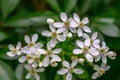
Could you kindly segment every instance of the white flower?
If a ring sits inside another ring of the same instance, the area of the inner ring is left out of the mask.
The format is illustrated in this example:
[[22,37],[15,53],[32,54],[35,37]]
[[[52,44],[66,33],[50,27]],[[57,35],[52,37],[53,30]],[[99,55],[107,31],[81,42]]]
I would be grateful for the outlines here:
[[55,22],[53,25],[58,28],[62,31],[63,31],[63,35],[66,37],[69,31],[69,30],[74,33],[76,32],[76,29],[70,26],[71,25],[71,21],[73,21],[72,18],[69,18],[68,20],[67,14],[63,12],[60,14],[60,18],[61,18],[63,22]]
[[47,21],[48,24],[53,24],[54,23],[54,19],[50,18],[48,18]]
[[92,79],[96,79],[98,77],[103,76],[101,75],[105,74],[106,71],[109,70],[110,66],[106,66],[106,64],[104,63],[102,63],[100,68],[98,65],[94,65],[94,70],[96,70],[96,72],[92,75]]
[[95,34],[94,32],[90,38],[89,35],[85,33],[83,34],[83,38],[86,39],[88,39],[90,42],[91,46],[96,47],[94,48],[99,48],[99,45],[100,41],[101,40],[97,39],[97,32],[95,32]]
[[47,37],[51,37],[50,43],[51,47],[55,47],[55,46],[58,42],[58,41],[62,42],[66,40],[66,38],[62,35],[61,34],[62,32],[59,28],[57,31],[53,25],[49,25],[51,32],[47,30],[43,31],[42,34],[42,35]]
[[83,73],[84,71],[82,69],[78,68],[74,68],[77,64],[78,63],[73,61],[70,66],[69,62],[68,64],[68,61],[63,61],[62,63],[65,68],[63,68],[57,71],[58,74],[61,75],[68,74],[66,76],[66,80],[72,80],[72,73],[79,74],[79,75]]
[[49,44],[48,42],[47,46],[47,50],[42,49],[38,49],[38,52],[44,54],[45,56],[45,58],[43,60],[43,66],[46,67],[50,64],[50,59],[54,59],[52,60],[59,62],[61,61],[61,58],[56,54],[59,54],[62,50],[63,49],[59,48],[52,50],[52,48]]
[[11,51],[7,52],[7,54],[8,56],[13,57],[17,55],[21,55],[21,50],[20,52],[21,47],[21,43],[19,42],[18,42],[16,47],[15,47],[11,44],[8,46],[10,50]]
[[74,28],[78,27],[77,33],[80,38],[83,34],[82,28],[85,32],[90,33],[91,31],[91,29],[86,25],[89,21],[87,17],[85,17],[81,22],[79,16],[75,13],[74,12],[73,16],[76,23],[77,24],[72,25],[72,27],[76,27]]
[[[97,56],[99,53],[93,48],[90,49],[90,41],[89,40],[85,40],[84,43],[82,41],[78,40],[77,39],[76,44],[77,44],[79,48],[82,48],[80,49],[74,49],[73,52],[75,54],[83,54],[89,62],[93,62],[93,57],[94,56]],[[93,56],[92,56],[92,55],[93,55]]]
[[27,64],[26,66],[25,64],[25,68],[30,72],[26,75],[26,79],[30,79],[32,75],[33,76],[34,76],[36,80],[40,80],[40,75],[39,77],[38,72],[44,72],[46,70],[44,68],[40,68],[36,69],[37,68],[32,68],[31,65]]
[[30,38],[28,35],[25,35],[24,40],[25,38],[25,42],[29,45],[27,46],[25,47],[32,48],[30,47],[41,48],[43,45],[40,43],[36,43],[36,42],[38,38],[38,34],[33,34],[31,41]]
[[96,62],[100,60],[101,58],[103,63],[107,63],[107,55],[109,48],[107,47],[105,42],[103,40],[102,45],[102,46],[98,48],[99,52],[99,54],[96,58],[95,60]]

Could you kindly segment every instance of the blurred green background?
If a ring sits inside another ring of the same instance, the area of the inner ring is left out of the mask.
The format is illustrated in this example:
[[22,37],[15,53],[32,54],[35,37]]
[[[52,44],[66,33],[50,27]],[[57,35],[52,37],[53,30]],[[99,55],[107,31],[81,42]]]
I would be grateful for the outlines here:
[[[105,41],[110,48],[117,53],[117,57],[116,60],[112,60],[108,61],[108,64],[111,65],[111,70],[107,71],[105,75],[98,79],[96,80],[120,80],[120,0],[0,0],[0,80],[25,80],[25,75],[26,73],[23,67],[23,65],[20,65],[17,60],[18,57],[10,58],[6,56],[6,52],[8,51],[8,45],[11,44],[16,44],[20,40],[23,44],[24,42],[24,35],[26,34],[31,35],[34,33],[39,33],[40,39],[39,37],[39,41],[42,41],[44,44],[44,40],[40,33],[44,30],[48,28],[46,21],[47,18],[54,18],[56,21],[60,19],[59,15],[61,11],[62,12],[66,12],[71,17],[73,13],[77,13],[82,18],[87,16],[88,17],[90,21],[89,25],[93,31],[95,31],[99,32],[99,37],[101,40],[105,40]],[[51,75],[45,75],[48,74],[52,74],[49,71],[55,68],[51,68],[48,72],[44,74],[40,74],[41,76],[41,80],[54,80],[54,74],[52,78]],[[89,79],[80,79],[83,80],[91,80]]]

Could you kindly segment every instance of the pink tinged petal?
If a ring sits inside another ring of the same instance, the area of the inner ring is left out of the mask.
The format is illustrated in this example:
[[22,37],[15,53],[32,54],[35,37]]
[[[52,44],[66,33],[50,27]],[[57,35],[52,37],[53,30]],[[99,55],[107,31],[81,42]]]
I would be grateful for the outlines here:
[[61,58],[57,55],[52,55],[52,59],[55,61],[56,61],[60,62],[61,60]]
[[107,59],[106,56],[103,55],[102,57],[102,61],[103,63],[107,63]]
[[67,73],[68,71],[68,69],[63,69],[65,68],[58,70],[57,73],[58,74],[62,75]]
[[92,79],[96,79],[99,75],[99,74],[100,73],[96,72],[92,75]]
[[9,57],[13,57],[17,54],[13,54],[13,52],[7,52],[7,54]]
[[83,33],[81,27],[80,29],[79,27],[77,33],[79,38],[80,37],[84,34]]
[[87,24],[89,22],[88,17],[86,17],[81,21],[85,24]]
[[29,73],[26,75],[26,79],[30,79],[31,77],[31,73]]
[[62,42],[66,40],[66,39],[63,35],[59,35],[58,34],[57,39]]
[[98,65],[94,65],[94,70],[98,71],[100,68]]
[[87,26],[84,26],[83,29],[85,32],[90,33],[91,33],[91,29]]
[[52,24],[57,28],[63,27],[64,25],[64,23],[62,22],[56,22]]
[[17,55],[21,55],[23,53],[21,51],[17,51]]
[[92,54],[91,56],[88,52],[85,56],[86,58],[89,62],[93,62],[93,59]]
[[69,65],[68,61],[64,61],[62,62],[63,66],[65,66],[66,68],[70,68],[70,63]]
[[89,35],[85,33],[83,33],[82,37],[85,39],[90,39]]
[[84,50],[78,49],[74,49],[73,52],[75,54],[81,54],[83,51]]
[[30,37],[27,35],[26,34],[24,38],[26,43],[29,44],[30,42]]
[[80,23],[80,19],[78,15],[79,14],[74,13],[73,16],[74,20],[78,23]]
[[82,74],[84,71],[80,69],[74,69],[74,73],[78,74]]
[[90,44],[90,39],[86,39],[84,43],[86,47],[87,45],[89,48]]
[[55,32],[56,31],[54,26],[52,25],[54,24],[49,24],[49,27],[52,32]]
[[62,28],[57,29],[57,34],[59,34],[65,31],[65,28],[64,27],[60,27]]
[[84,46],[83,42],[79,40],[77,40],[76,43],[80,48],[83,48]]
[[69,29],[72,33],[76,33],[77,32],[76,28],[69,28]]
[[26,56],[23,56],[19,58],[18,61],[22,63],[26,61]]
[[44,68],[40,68],[35,70],[38,72],[44,72],[46,70]]
[[64,37],[67,37],[68,34],[68,30],[67,27],[63,33]]
[[60,48],[56,48],[58,49],[54,49],[52,52],[55,54],[57,54],[61,52],[63,50]]
[[34,74],[36,80],[40,80],[40,76],[36,73],[37,74]]
[[37,51],[41,54],[46,54],[46,51],[43,49],[37,49]]
[[67,19],[67,14],[63,12],[60,14],[60,18],[63,19],[61,20],[65,22]]
[[19,50],[21,47],[21,42],[18,42],[16,48],[16,50]]
[[94,39],[98,38],[97,37],[97,32],[96,32],[94,33],[93,33],[91,38]]
[[46,67],[49,65],[49,60],[50,62],[49,57],[50,56],[46,56],[43,61],[43,66]]
[[9,46],[8,46],[11,51],[15,48],[11,43]]
[[42,35],[47,37],[51,37],[52,33],[49,31],[46,30],[42,32]]
[[78,63],[77,59],[76,61],[75,59],[73,62],[72,60],[71,67],[73,67],[74,68]]
[[34,34],[32,37],[32,42],[35,43],[36,42],[38,38],[38,34]]
[[66,76],[66,80],[72,80],[72,74],[70,73],[69,72]]

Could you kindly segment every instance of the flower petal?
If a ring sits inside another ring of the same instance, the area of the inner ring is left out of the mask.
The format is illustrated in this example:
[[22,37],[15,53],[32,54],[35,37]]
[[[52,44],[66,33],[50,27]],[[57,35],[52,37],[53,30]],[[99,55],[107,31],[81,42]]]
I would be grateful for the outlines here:
[[72,80],[72,74],[70,73],[69,72],[66,76],[66,80]]
[[85,32],[90,33],[91,31],[91,30],[88,26],[84,26],[83,29]]
[[56,22],[52,24],[57,28],[63,27],[64,25],[64,23],[62,22]]
[[88,52],[85,56],[86,58],[89,62],[93,62],[93,58]]
[[37,51],[41,54],[46,54],[46,51],[43,49],[37,49]]
[[16,48],[16,50],[19,50],[21,47],[21,42],[18,42]]
[[83,42],[79,40],[77,40],[76,43],[80,48],[83,48],[84,46]]
[[102,57],[102,61],[103,63],[107,63],[107,59],[106,56],[103,55]]
[[57,73],[61,75],[66,74],[68,71],[68,69],[65,69],[63,68],[57,71]]
[[33,34],[32,38],[32,42],[35,43],[36,42],[38,38],[38,34]]
[[56,38],[54,38],[50,40],[50,44],[49,42],[51,48],[55,47],[57,43],[57,42]]
[[60,18],[63,19],[61,20],[65,22],[67,19],[67,14],[64,12],[63,11],[60,15]]
[[69,28],[69,29],[72,33],[76,33],[77,32],[76,28]]
[[91,38],[94,39],[98,38],[97,37],[97,32],[95,32],[93,33]]
[[84,50],[78,49],[74,49],[73,52],[75,54],[81,54],[83,51]]
[[85,24],[87,24],[89,22],[88,17],[86,17],[81,21]]
[[26,79],[30,79],[31,77],[31,73],[29,73],[26,75]]
[[98,71],[100,68],[98,65],[94,65],[94,70]]
[[49,31],[46,30],[42,32],[42,35],[47,37],[51,37],[52,33]]
[[57,55],[52,55],[53,60],[56,61],[60,62],[61,60],[61,58]]
[[57,54],[61,52],[63,50],[60,48],[56,48],[58,49],[54,49],[52,52],[55,54]]
[[9,57],[13,57],[17,54],[13,54],[13,52],[9,51],[11,52],[7,52],[7,54]]
[[67,27],[63,33],[64,37],[67,37],[68,34],[68,30]]
[[96,72],[92,75],[92,79],[96,79],[99,75],[99,74],[100,73]]
[[76,60],[72,61],[71,66],[71,67],[75,67],[77,64],[78,62],[79,61]]
[[80,37],[84,34],[83,33],[81,27],[80,29],[79,27],[77,33],[79,38]]
[[44,68],[40,68],[35,70],[38,72],[44,72],[46,70]]
[[29,44],[30,42],[30,37],[27,35],[26,34],[24,38],[26,43]]
[[49,58],[50,57],[46,56],[43,61],[43,66],[46,67],[49,65]]
[[11,51],[15,48],[11,43],[9,46],[8,46]]
[[63,66],[66,66],[64,67],[69,68],[70,67],[70,63],[69,65],[68,61],[64,61],[62,62]]
[[90,39],[86,39],[84,43],[86,47],[87,45],[89,48],[90,44]]
[[40,80],[40,77],[37,73],[34,75],[36,80]]
[[59,34],[65,31],[65,28],[64,27],[60,27],[62,28],[57,29],[57,34]]
[[85,33],[83,33],[82,37],[85,39],[90,39],[89,35]]
[[80,23],[80,19],[78,15],[79,14],[74,13],[73,16],[74,20],[78,23]]
[[58,34],[57,39],[62,42],[66,40],[66,39],[63,35],[59,35]]
[[78,74],[82,74],[84,71],[80,69],[74,69],[74,73]]

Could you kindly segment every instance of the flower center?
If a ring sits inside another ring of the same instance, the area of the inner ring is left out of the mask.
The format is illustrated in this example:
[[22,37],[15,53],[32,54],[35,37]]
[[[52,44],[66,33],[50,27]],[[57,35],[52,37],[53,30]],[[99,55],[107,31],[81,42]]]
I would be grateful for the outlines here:
[[47,53],[50,57],[52,55],[52,51],[51,50],[47,50]]
[[84,53],[88,52],[89,48],[90,47],[86,46],[83,48]]
[[36,72],[34,69],[31,69],[30,72],[33,76]]
[[17,50],[15,48],[12,50],[13,54],[17,53]]
[[105,74],[105,70],[101,68],[98,72],[100,76],[104,74]]
[[93,45],[94,39],[91,38],[90,41],[91,45],[92,43]]
[[36,62],[40,61],[39,60],[38,57],[35,57],[34,60]]
[[35,44],[32,42],[31,42],[27,45],[31,47]]
[[65,27],[69,27],[70,23],[70,22],[71,21],[67,20],[64,22],[65,26]]
[[72,73],[73,72],[73,68],[71,67],[67,70]]
[[33,58],[29,55],[27,55],[26,58],[27,60],[31,60],[29,59]]
[[57,33],[56,32],[52,32],[52,36],[54,39],[57,35]]
[[101,54],[104,54],[105,53],[105,49],[103,48],[101,48],[100,51]]
[[85,25],[83,22],[80,22],[79,27],[83,28]]

